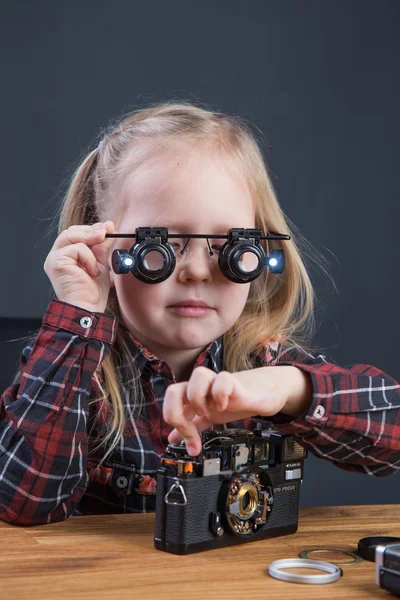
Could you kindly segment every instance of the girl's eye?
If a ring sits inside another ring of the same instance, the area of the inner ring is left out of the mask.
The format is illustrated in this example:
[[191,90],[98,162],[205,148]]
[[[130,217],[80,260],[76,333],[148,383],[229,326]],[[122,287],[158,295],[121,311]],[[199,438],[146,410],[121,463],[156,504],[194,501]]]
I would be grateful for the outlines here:
[[211,247],[212,250],[217,252],[219,253],[221,251],[222,247],[222,245],[219,245],[213,244]]
[[176,254],[180,252],[185,248],[187,242],[186,238],[185,240],[178,238],[177,239],[171,240],[170,243],[175,253]]

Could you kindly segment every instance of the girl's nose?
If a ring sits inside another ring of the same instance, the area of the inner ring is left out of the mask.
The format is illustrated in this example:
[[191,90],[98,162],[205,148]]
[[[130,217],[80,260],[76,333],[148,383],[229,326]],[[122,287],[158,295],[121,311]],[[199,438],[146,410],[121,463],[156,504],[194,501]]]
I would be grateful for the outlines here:
[[204,244],[192,245],[187,254],[182,261],[177,263],[176,268],[178,271],[178,278],[180,281],[191,280],[197,280],[209,282],[212,281],[212,273],[214,265],[209,254],[208,249]]

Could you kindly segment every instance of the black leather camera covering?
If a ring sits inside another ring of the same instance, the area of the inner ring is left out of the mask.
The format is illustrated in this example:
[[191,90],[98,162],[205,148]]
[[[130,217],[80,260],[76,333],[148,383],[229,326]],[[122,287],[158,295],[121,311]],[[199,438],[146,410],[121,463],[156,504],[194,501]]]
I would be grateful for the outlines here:
[[[174,552],[183,554],[205,549],[253,541],[260,539],[293,533],[297,530],[300,482],[292,482],[288,484],[280,484],[273,487],[274,501],[265,526],[257,533],[248,537],[236,535],[228,527],[224,526],[225,533],[220,537],[216,536],[212,531],[210,525],[210,516],[221,508],[221,493],[223,489],[224,478],[219,475],[189,479],[158,475],[155,540],[159,540],[157,547]],[[178,506],[170,504],[165,504],[164,498],[166,493],[177,479],[182,486],[186,494],[187,502],[185,506]]]

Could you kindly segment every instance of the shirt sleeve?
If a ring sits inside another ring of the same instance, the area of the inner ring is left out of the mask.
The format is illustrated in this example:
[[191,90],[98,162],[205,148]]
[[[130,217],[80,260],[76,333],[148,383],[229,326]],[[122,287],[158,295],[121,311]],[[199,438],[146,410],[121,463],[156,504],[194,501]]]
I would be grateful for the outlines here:
[[[268,418],[268,422],[283,433],[295,434],[301,444],[315,455],[333,462],[336,466],[345,470],[356,471],[376,476],[387,476],[400,469],[400,384],[391,377],[374,366],[357,364],[343,368],[327,361],[323,355],[300,352],[292,347],[279,356],[275,364],[280,365],[292,365],[308,373],[312,380],[313,395],[310,407],[295,419],[281,413]],[[265,419],[257,418],[257,422],[263,423]]]
[[66,519],[78,504],[89,483],[86,470],[88,449],[87,423],[93,375],[108,352],[116,336],[117,319],[107,314],[93,313],[54,299],[45,313],[41,328],[31,346],[27,346],[22,353],[18,380],[5,391],[0,401],[0,520],[19,525],[31,525],[49,523]]

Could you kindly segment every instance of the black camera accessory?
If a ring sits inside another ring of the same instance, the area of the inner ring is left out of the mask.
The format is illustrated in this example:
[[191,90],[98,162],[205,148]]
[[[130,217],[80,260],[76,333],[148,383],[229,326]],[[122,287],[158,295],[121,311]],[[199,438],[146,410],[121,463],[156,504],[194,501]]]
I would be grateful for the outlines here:
[[345,550],[340,549],[328,548],[315,548],[313,549],[305,550],[301,552],[297,555],[301,558],[309,559],[310,557],[309,555],[313,553],[321,553],[325,552],[343,554],[352,557],[352,561],[335,561],[331,560],[328,562],[338,565],[349,565],[356,564],[364,560],[359,556],[353,552]]
[[383,545],[391,543],[400,543],[400,538],[387,536],[374,536],[370,537],[366,537],[359,540],[358,545],[358,552],[361,557],[367,560],[374,562],[375,560],[375,550],[378,545]]
[[[285,581],[297,583],[320,584],[325,584],[337,581],[343,574],[342,570],[334,564],[328,562],[317,560],[300,559],[296,558],[294,559],[282,559],[274,561],[269,565],[268,572],[271,577]],[[313,575],[295,574],[282,571],[282,569],[287,569],[289,568],[311,568],[327,572],[329,574],[323,575]]]
[[[167,228],[140,227],[136,229],[136,234],[106,234],[106,238],[130,238],[135,237],[136,241],[129,251],[118,249],[114,250],[112,256],[112,266],[115,273],[124,274],[130,272],[141,281],[148,283],[160,283],[171,275],[176,265],[176,256],[173,248],[168,240],[174,238],[185,238],[189,240],[193,238],[202,238],[207,240],[209,257],[214,255],[209,243],[209,239],[227,239],[222,247],[218,257],[219,268],[226,278],[236,283],[249,283],[258,277],[266,266],[272,273],[280,274],[284,271],[285,263],[284,251],[279,249],[272,250],[267,257],[264,250],[260,244],[260,240],[290,240],[290,236],[273,232],[262,237],[260,229],[230,229],[227,235],[197,234],[169,234]],[[187,243],[180,254],[184,255]]]
[[384,545],[379,545],[376,547],[375,558],[375,580],[377,585],[397,596],[400,597],[400,543],[395,542]]

